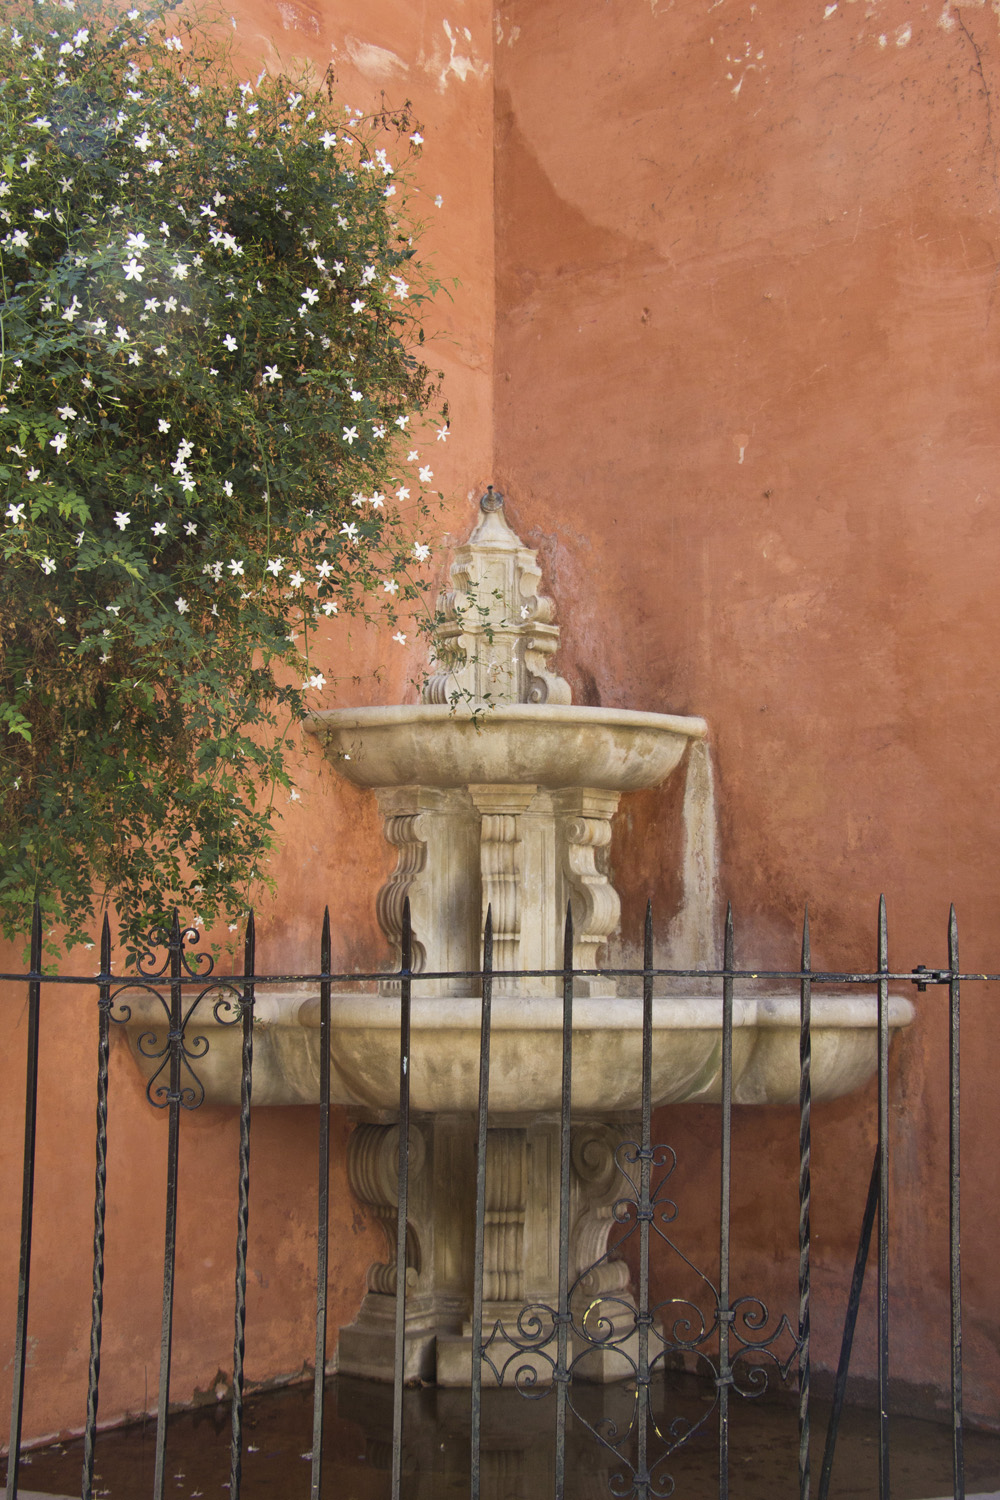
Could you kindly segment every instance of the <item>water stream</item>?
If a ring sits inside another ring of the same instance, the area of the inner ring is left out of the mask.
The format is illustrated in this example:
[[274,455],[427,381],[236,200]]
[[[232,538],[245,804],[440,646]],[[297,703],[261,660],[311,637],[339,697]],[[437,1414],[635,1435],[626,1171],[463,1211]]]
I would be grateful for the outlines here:
[[683,809],[682,897],[680,906],[670,924],[667,935],[667,966],[679,968],[720,966],[722,953],[718,881],[718,843],[714,777],[709,744],[704,740],[693,740],[688,748]]

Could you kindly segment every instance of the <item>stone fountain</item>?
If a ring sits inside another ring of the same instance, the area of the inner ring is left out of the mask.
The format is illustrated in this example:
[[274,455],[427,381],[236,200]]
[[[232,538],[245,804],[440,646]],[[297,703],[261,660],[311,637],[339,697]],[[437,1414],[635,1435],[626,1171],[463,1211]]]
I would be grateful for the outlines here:
[[[413,989],[406,1374],[460,1386],[471,1379],[475,1127],[479,1066],[481,942],[487,907],[493,908],[494,968],[483,1322],[513,1327],[524,1304],[557,1302],[558,1138],[562,1012],[560,978],[516,978],[513,971],[559,969],[567,900],[574,917],[574,966],[594,970],[619,921],[620,905],[607,860],[613,819],[623,793],[659,786],[708,735],[703,719],[574,705],[568,684],[552,669],[560,635],[535,556],[507,524],[501,496],[489,490],[473,535],[456,553],[431,675],[418,705],[321,711],[306,721],[338,774],[374,792],[399,863],[377,898],[377,918],[399,961],[404,901],[410,899],[415,973],[451,975],[415,981]],[[371,1267],[361,1313],[339,1338],[339,1369],[344,1373],[391,1380],[394,1348],[399,1024],[398,983],[387,980],[378,994],[335,994],[331,1014],[332,1097],[355,1118],[348,1163],[351,1185],[386,1231],[386,1262]],[[632,1305],[625,1262],[604,1260],[620,1185],[614,1150],[635,1132],[641,1073],[641,1007],[607,980],[582,975],[574,984],[571,1280],[595,1266],[580,1288],[590,1302],[611,1298],[619,1316]],[[719,1100],[721,1066],[721,999],[690,992],[654,1000],[653,1105]],[[289,991],[256,1000],[254,1104],[315,1103],[319,1096],[319,999],[315,993]],[[798,1097],[798,996],[754,993],[734,1001],[733,1098],[738,1103],[793,1103]],[[872,998],[813,995],[812,1098],[837,1098],[870,1078],[877,1058]],[[235,1104],[239,1097],[239,1035],[209,1018],[200,1027],[210,1039],[199,1070],[209,1101]],[[138,1062],[150,1071],[135,1043],[163,1018],[138,996],[128,1033]],[[625,1363],[610,1350],[587,1356],[589,1380],[620,1379]],[[908,1000],[892,1000],[890,1025],[906,1025],[913,1013]]]

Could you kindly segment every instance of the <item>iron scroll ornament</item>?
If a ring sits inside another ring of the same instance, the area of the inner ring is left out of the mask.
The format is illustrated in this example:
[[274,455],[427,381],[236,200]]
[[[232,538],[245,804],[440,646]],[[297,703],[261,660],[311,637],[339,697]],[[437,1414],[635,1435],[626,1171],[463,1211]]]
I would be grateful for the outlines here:
[[[144,1058],[160,1062],[146,1084],[146,1098],[154,1108],[165,1109],[175,1102],[188,1111],[199,1108],[205,1099],[205,1088],[193,1064],[203,1061],[211,1048],[207,1034],[189,1032],[192,1019],[204,1000],[215,994],[211,1012],[217,1024],[228,1026],[240,1025],[247,1000],[241,988],[227,979],[213,978],[214,961],[209,953],[189,951],[202,940],[197,928],[181,928],[176,911],[170,927],[154,926],[145,940],[146,946],[136,962],[140,980],[130,979],[101,995],[99,1006],[115,1024],[122,1025],[132,1018],[132,1006],[122,996],[151,995],[163,1010],[166,1033],[158,1027],[142,1031],[134,1044]],[[178,1084],[176,1091],[160,1080],[176,1057]],[[207,981],[191,1000],[183,997],[193,979]],[[160,962],[156,950],[167,949]]]
[[[626,1188],[611,1209],[617,1231],[604,1253],[578,1274],[570,1286],[568,1322],[572,1355],[561,1371],[555,1350],[560,1317],[558,1309],[542,1302],[521,1307],[513,1327],[498,1319],[483,1340],[478,1353],[500,1387],[511,1370],[518,1393],[529,1399],[541,1399],[563,1384],[572,1416],[619,1464],[608,1478],[609,1493],[617,1500],[663,1500],[674,1494],[675,1480],[665,1469],[672,1456],[705,1429],[718,1408],[721,1389],[728,1387],[744,1398],[760,1398],[769,1387],[768,1365],[786,1382],[802,1349],[786,1313],[775,1324],[761,1298],[745,1294],[723,1308],[718,1286],[688,1258],[666,1230],[678,1217],[677,1205],[666,1193],[678,1161],[670,1145],[654,1145],[645,1154],[639,1142],[628,1140],[617,1145],[613,1163]],[[603,1267],[616,1262],[643,1220],[705,1289],[706,1308],[687,1297],[666,1298],[643,1314],[630,1297],[586,1290]],[[623,1380],[632,1397],[626,1420],[588,1419],[574,1395],[573,1379],[583,1361],[596,1352],[613,1351],[622,1362]],[[654,1381],[665,1373],[672,1356],[710,1378],[715,1395],[695,1421],[680,1414],[670,1418],[654,1409]],[[737,1349],[723,1366],[716,1346],[724,1322]],[[644,1325],[651,1350],[643,1372],[635,1355],[636,1337]],[[647,1202],[643,1202],[638,1170],[646,1156],[652,1177]],[[640,1423],[646,1427],[646,1463],[633,1459]],[[547,1382],[539,1379],[539,1369],[547,1365],[552,1374]],[[787,1340],[785,1356],[777,1347]]]

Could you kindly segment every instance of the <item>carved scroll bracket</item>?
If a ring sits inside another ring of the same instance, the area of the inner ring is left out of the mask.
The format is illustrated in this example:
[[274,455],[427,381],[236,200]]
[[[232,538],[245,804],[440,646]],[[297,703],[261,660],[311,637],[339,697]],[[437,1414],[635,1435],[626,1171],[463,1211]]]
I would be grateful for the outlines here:
[[[372,1210],[386,1239],[387,1261],[374,1263],[368,1270],[367,1284],[370,1291],[394,1296],[396,1288],[396,1248],[399,1156],[399,1127],[395,1125],[358,1124],[349,1139],[347,1164],[349,1182],[358,1199]],[[406,1245],[407,1286],[416,1286],[421,1270],[421,1248],[418,1228],[411,1219],[407,1224]],[[411,1125],[409,1164],[410,1172],[418,1175],[424,1166],[425,1144],[420,1131]]]
[[[621,910],[620,899],[609,878],[607,860],[611,837],[611,820],[618,806],[619,795],[597,790],[583,790],[556,795],[557,818],[563,875],[567,885],[574,915],[575,961],[580,968],[597,968],[599,952],[617,927]],[[581,981],[581,993],[587,993],[587,981]]]

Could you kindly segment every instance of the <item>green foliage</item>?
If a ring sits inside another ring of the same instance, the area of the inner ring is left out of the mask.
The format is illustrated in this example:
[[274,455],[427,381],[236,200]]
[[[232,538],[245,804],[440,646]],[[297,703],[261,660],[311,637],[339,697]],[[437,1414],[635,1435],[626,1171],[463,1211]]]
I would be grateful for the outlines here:
[[416,261],[393,149],[407,156],[419,140],[406,111],[363,118],[334,101],[330,85],[267,75],[240,84],[227,60],[224,31],[175,20],[162,11],[46,3],[7,8],[0,43],[0,920],[5,933],[24,932],[35,895],[71,943],[85,938],[100,902],[114,901],[130,943],[178,902],[207,924],[242,912],[275,837],[275,790],[294,795],[289,768],[307,695],[326,684],[309,666],[310,636],[327,615],[385,609],[418,595],[426,498],[407,474],[411,429],[435,398],[417,349],[420,307],[435,286]]

